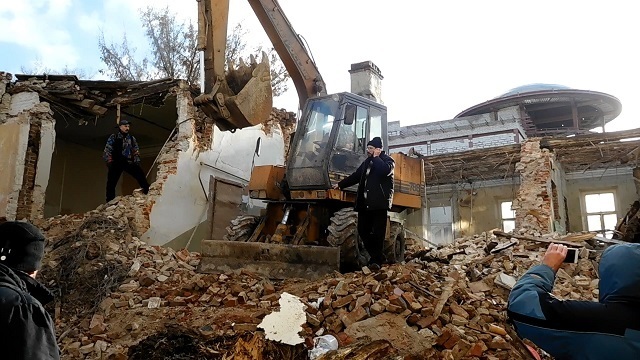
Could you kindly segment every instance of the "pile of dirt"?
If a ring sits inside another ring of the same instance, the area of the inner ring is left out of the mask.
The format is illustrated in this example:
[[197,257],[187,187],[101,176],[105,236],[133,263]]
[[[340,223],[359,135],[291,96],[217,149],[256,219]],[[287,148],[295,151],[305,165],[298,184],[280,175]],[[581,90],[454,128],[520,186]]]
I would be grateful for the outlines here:
[[[52,219],[42,226],[51,241],[42,272],[43,279],[58,294],[55,309],[57,331],[64,359],[121,359],[145,357],[151,359],[304,359],[316,336],[332,333],[339,341],[342,354],[334,353],[326,358],[340,358],[351,351],[369,355],[361,359],[463,358],[514,359],[523,350],[522,342],[510,335],[506,319],[506,306],[508,294],[516,279],[540,260],[550,236],[541,242],[500,238],[489,233],[458,239],[456,243],[442,248],[412,252],[412,258],[404,264],[387,265],[377,272],[368,269],[344,274],[335,273],[315,281],[296,279],[273,281],[247,271],[200,275],[196,270],[201,258],[198,253],[147,245],[137,238],[130,218],[109,216],[106,212]],[[284,292],[297,296],[305,306],[306,320],[299,332],[305,343],[293,346],[277,343],[258,327],[266,315],[280,310],[279,299]],[[567,264],[559,271],[554,294],[561,298],[593,300],[597,298],[597,275],[594,267],[598,251],[586,253],[577,264]]]

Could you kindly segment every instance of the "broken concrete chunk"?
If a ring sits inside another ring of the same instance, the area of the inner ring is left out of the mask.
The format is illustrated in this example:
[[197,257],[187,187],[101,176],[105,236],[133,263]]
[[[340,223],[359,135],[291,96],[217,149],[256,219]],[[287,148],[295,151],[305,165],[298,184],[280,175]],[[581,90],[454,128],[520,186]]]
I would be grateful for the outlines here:
[[305,306],[299,298],[284,291],[280,298],[280,311],[274,312],[266,316],[258,326],[265,331],[265,337],[270,340],[281,342],[290,345],[295,345],[303,343],[304,339],[298,334],[302,330],[302,326],[306,321],[306,314],[304,310]]
[[480,281],[472,282],[468,284],[469,289],[474,293],[486,292],[491,290],[491,287],[483,281],[481,279]]
[[508,290],[512,290],[516,283],[516,279],[513,277],[502,272],[501,272],[496,276],[495,281],[495,283],[500,286]]

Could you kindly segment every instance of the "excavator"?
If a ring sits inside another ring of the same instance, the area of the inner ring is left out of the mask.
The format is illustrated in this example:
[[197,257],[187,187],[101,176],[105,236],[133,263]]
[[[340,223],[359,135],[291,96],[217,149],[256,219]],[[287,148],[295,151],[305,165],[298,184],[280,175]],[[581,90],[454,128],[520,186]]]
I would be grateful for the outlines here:
[[[366,143],[374,137],[381,137],[387,152],[387,110],[384,105],[362,96],[346,92],[327,95],[325,83],[315,63],[276,0],[248,0],[295,85],[302,110],[286,161],[286,166],[266,165],[254,166],[247,189],[251,198],[265,201],[267,205],[263,217],[240,216],[231,222],[223,239],[202,240],[200,272],[212,272],[244,269],[274,278],[316,278],[335,271],[348,271],[359,269],[368,262],[368,256],[357,231],[357,214],[353,209],[356,196],[356,186],[342,190],[331,187],[354,172],[366,157]],[[231,130],[259,124],[267,120],[272,107],[268,63],[252,60],[249,71],[244,63],[239,71],[229,68],[225,74],[224,57],[229,5],[229,0],[199,0],[199,35],[205,56],[205,93],[193,101],[223,130]],[[396,163],[392,212],[423,208],[425,199],[424,194],[425,177],[423,160],[400,154],[390,154]],[[384,251],[387,262],[404,261],[405,242],[403,224],[388,217],[388,223]],[[244,73],[243,81],[229,80],[229,73]],[[233,90],[229,82],[244,85]]]

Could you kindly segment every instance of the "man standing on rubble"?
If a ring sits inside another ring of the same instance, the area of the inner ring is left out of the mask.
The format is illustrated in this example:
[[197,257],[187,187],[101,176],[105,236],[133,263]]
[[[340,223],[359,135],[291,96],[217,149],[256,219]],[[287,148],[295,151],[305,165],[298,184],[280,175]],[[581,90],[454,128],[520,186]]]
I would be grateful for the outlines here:
[[140,166],[141,161],[139,153],[139,147],[135,137],[129,134],[130,124],[129,120],[124,119],[119,122],[118,131],[109,137],[106,144],[103,155],[103,159],[106,163],[108,168],[107,184],[106,189],[106,201],[109,202],[115,198],[115,189],[119,179],[123,171],[129,174],[135,178],[142,189],[144,194],[147,194],[149,190],[149,185],[143,170]]
[[374,137],[367,145],[367,158],[354,173],[332,187],[342,189],[358,184],[357,194],[355,209],[358,213],[358,234],[362,239],[371,258],[369,265],[376,271],[385,261],[383,250],[387,221],[387,212],[391,207],[393,197],[394,171],[395,161],[383,151],[383,143],[381,137]]
[[508,316],[513,323],[519,336],[530,340],[557,359],[640,359],[640,244],[622,244],[611,246],[604,251],[601,257],[599,268],[599,302],[570,300],[560,300],[551,295],[556,273],[562,264],[567,254],[567,247],[563,245],[551,244],[543,257],[542,264],[533,267],[518,280],[509,297],[508,308]]
[[56,341],[54,323],[48,312],[44,309],[43,305],[53,300],[53,294],[35,279],[36,275],[41,266],[41,262],[44,254],[45,238],[38,228],[26,222],[11,221],[0,224],[0,355],[1,359],[24,360],[59,359],[59,348]]

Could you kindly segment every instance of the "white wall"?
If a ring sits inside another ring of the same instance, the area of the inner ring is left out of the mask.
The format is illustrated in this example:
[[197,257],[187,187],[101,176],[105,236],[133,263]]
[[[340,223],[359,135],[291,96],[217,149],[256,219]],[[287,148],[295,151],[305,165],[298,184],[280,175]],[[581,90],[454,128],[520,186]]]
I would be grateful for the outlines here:
[[33,202],[31,212],[33,214],[37,214],[41,217],[44,216],[44,212],[46,199],[46,192],[50,177],[53,153],[55,146],[55,119],[50,121],[43,121],[41,127],[40,144],[34,188],[33,193]]
[[[284,165],[284,143],[282,134],[278,126],[274,126],[272,133],[267,136],[262,130],[262,125],[239,130],[234,133],[222,132],[215,128],[211,150],[198,152],[194,138],[188,138],[188,147],[179,153],[176,174],[169,175],[163,186],[161,194],[157,197],[150,214],[150,228],[141,239],[153,245],[163,245],[173,241],[178,237],[185,238],[198,231],[197,236],[193,235],[193,242],[199,243],[202,238],[203,229],[197,229],[206,219],[208,204],[204,191],[208,192],[210,175],[246,184],[250,177],[252,160],[257,138],[261,137],[262,145],[261,156],[255,158],[255,165],[271,164]],[[178,123],[180,123],[179,133],[187,134],[193,131],[191,121],[181,123],[183,119],[189,119],[192,111],[191,99],[184,95],[178,94]],[[218,170],[202,165],[201,162],[217,168]]]
[[21,116],[12,119],[8,122],[0,125],[0,167],[2,171],[2,176],[0,176],[0,217],[4,217],[10,220],[15,220],[17,209],[19,192],[22,186],[26,152],[29,135],[29,124],[27,116]]

